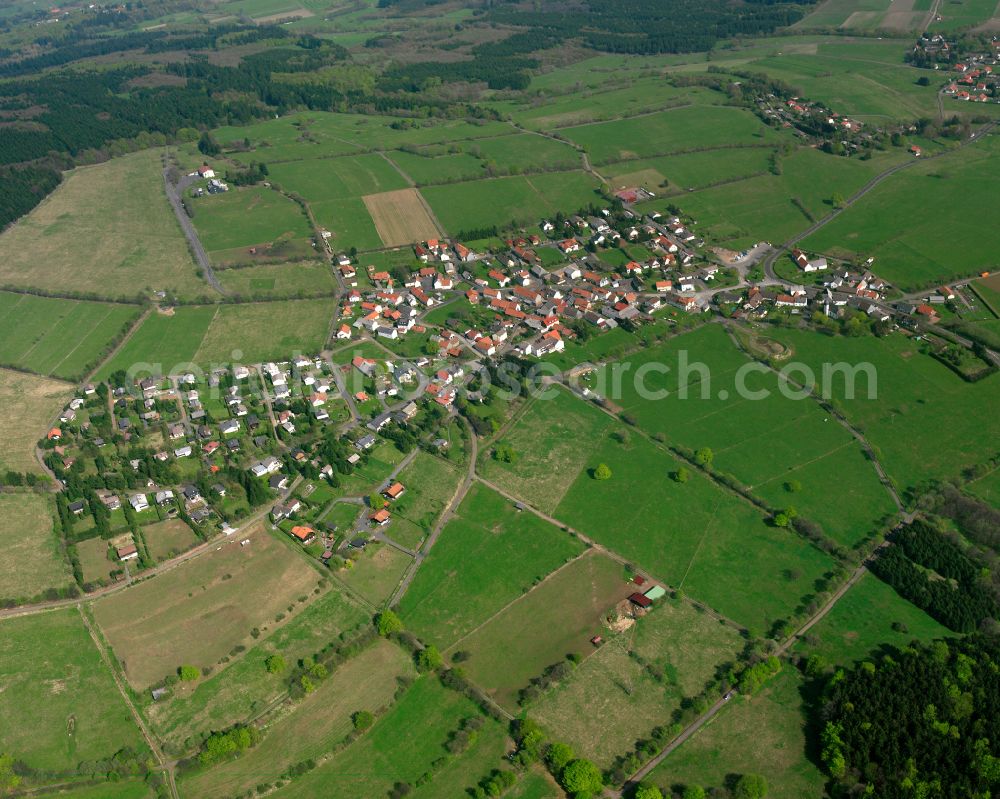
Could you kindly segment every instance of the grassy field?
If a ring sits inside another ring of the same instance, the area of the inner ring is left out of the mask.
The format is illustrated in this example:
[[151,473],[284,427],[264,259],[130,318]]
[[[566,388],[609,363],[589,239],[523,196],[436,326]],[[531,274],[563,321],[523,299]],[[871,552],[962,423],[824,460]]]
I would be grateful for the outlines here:
[[337,250],[347,250],[354,246],[361,251],[381,248],[383,244],[371,215],[363,199],[359,197],[347,197],[309,204],[319,225],[334,233],[331,243]]
[[517,712],[517,692],[547,667],[573,654],[585,657],[594,651],[589,639],[603,631],[602,617],[635,589],[626,579],[621,564],[603,555],[587,552],[556,572],[468,635],[453,643],[450,652],[465,651],[470,656],[462,665],[472,680],[484,688],[502,705],[512,712]]
[[[668,719],[672,711],[679,708],[684,697],[699,693],[720,664],[731,661],[743,646],[738,632],[684,602],[661,601],[652,612],[640,619],[633,628],[617,635],[605,632],[605,643],[576,669],[568,680],[551,690],[530,708],[530,715],[578,753],[607,768],[615,756],[625,753],[637,740]],[[638,658],[662,669],[663,681],[657,681],[648,673]]]
[[48,376],[77,379],[103,354],[112,339],[140,313],[137,306],[68,300],[0,292],[0,362]]
[[236,296],[277,298],[294,296],[300,292],[311,294],[319,292],[334,292],[336,285],[329,265],[320,261],[307,261],[275,265],[267,264],[244,268],[220,270],[216,272],[221,284],[226,291]]
[[371,216],[382,243],[386,246],[400,246],[433,238],[441,234],[418,190],[413,188],[405,188],[399,190],[367,195],[363,199],[366,207]]
[[140,365],[164,375],[179,371],[182,366],[192,361],[214,318],[218,309],[212,306],[178,307],[169,315],[153,311],[109,361],[103,364],[97,375],[97,379],[104,379],[117,370],[127,370]]
[[615,173],[609,179],[614,189],[641,186],[656,194],[663,193],[663,182],[668,181],[668,190],[700,189],[718,182],[743,178],[768,172],[770,155],[775,151],[768,147],[741,147],[671,155],[654,158],[622,162],[614,165]]
[[[513,465],[490,464],[488,473],[497,483],[545,510],[673,586],[677,586],[757,633],[793,610],[800,597],[812,591],[812,582],[833,564],[827,557],[790,533],[767,526],[759,513],[750,504],[723,491],[691,469],[688,482],[681,484],[670,478],[682,465],[665,452],[577,398],[564,394],[551,401],[537,401],[504,438],[520,455]],[[590,472],[601,462],[610,467],[612,479],[596,481]],[[589,441],[587,448],[577,446],[579,441]],[[558,473],[549,480],[544,473]]]
[[694,105],[632,118],[565,129],[561,132],[573,142],[585,148],[595,164],[599,165],[687,150],[743,144],[764,143],[777,140],[777,135],[746,110],[723,107]]
[[434,548],[422,565],[400,604],[400,611],[407,626],[426,639],[444,648],[455,642],[560,565],[581,552],[582,545],[533,515],[517,512],[509,502],[490,490],[478,485],[472,488],[444,529]]
[[920,344],[901,334],[883,338],[832,338],[800,331],[781,331],[774,336],[794,349],[794,359],[809,364],[818,375],[822,363],[872,363],[877,373],[877,398],[868,400],[863,379],[859,381],[859,397],[852,400],[838,399],[837,405],[873,445],[884,467],[899,487],[906,488],[925,480],[955,474],[964,466],[979,462],[995,453],[995,442],[1000,434],[1000,423],[995,415],[982,413],[995,402],[997,374],[973,384],[965,382],[937,361],[919,351]]
[[529,176],[506,177],[427,187],[421,192],[448,233],[456,235],[463,231],[507,224],[513,220],[521,224],[534,222],[559,210],[570,213],[588,205],[595,197],[596,181],[583,171],[546,173]]
[[0,368],[0,439],[5,443],[0,450],[0,472],[10,470],[42,474],[42,469],[34,454],[35,443],[43,437],[65,403],[72,395],[70,385],[64,382]]
[[966,488],[972,494],[996,507],[1000,508],[1000,470],[996,470],[983,477],[967,485]]
[[0,597],[13,599],[34,596],[49,588],[61,588],[74,582],[72,574],[60,548],[57,536],[53,530],[54,518],[52,504],[48,496],[33,494],[0,494]]
[[387,600],[396,588],[413,558],[388,544],[372,543],[359,555],[352,568],[338,572],[339,577],[363,597],[374,604],[379,605]]
[[270,171],[270,178],[284,190],[300,195],[311,203],[335,199],[341,197],[355,197],[406,188],[407,183],[390,162],[377,153],[336,158],[310,159],[275,164]]
[[[488,720],[468,749],[458,755],[449,755],[444,747],[450,736],[464,720],[480,716],[479,710],[465,697],[442,687],[433,675],[426,675],[419,678],[401,699],[363,736],[312,771],[297,779],[273,795],[298,799],[352,799],[356,797],[385,796],[396,783],[407,782],[414,789],[407,795],[416,799],[425,799],[461,796],[492,769],[501,766],[508,746],[505,733],[499,724]],[[432,770],[432,763],[445,758],[438,768]],[[423,774],[430,776],[426,782],[417,783]]]
[[819,654],[827,663],[850,666],[853,661],[864,659],[883,646],[904,647],[915,639],[926,641],[951,635],[950,631],[932,619],[924,612],[901,597],[891,587],[868,572],[837,603],[827,616],[811,629],[804,640],[800,640],[795,648],[804,655]]
[[818,768],[806,758],[805,722],[800,692],[801,678],[791,667],[787,666],[753,699],[736,697],[717,716],[672,754],[648,778],[665,790],[679,784],[718,788],[724,786],[728,774],[759,773],[768,781],[768,797],[775,799],[812,799],[822,794],[825,780]]
[[202,243],[209,253],[257,246],[265,248],[280,239],[299,240],[309,237],[312,233],[307,219],[298,205],[274,190],[256,186],[238,189],[231,188],[229,192],[201,198],[191,201],[194,209],[194,223]]
[[169,698],[146,705],[145,712],[158,737],[173,745],[182,746],[186,739],[210,729],[222,729],[258,714],[283,694],[287,687],[282,675],[269,674],[264,666],[267,657],[279,653],[289,665],[310,656],[370,623],[370,613],[345,592],[335,588],[318,597],[285,623],[275,624],[271,621],[260,625],[262,637],[240,657],[231,659],[207,678],[191,685],[179,684]]
[[0,737],[5,749],[34,768],[45,770],[72,770],[81,762],[111,755],[124,746],[143,748],[142,738],[77,610],[67,609],[26,617],[9,619],[0,623],[0,671],[3,675],[4,690],[0,692]]
[[[392,505],[393,521],[389,534],[392,539],[414,549],[425,535],[429,533],[445,505],[450,500],[463,476],[457,468],[447,461],[421,451],[414,460],[397,478],[407,487],[404,495]],[[408,533],[408,537],[400,537],[403,532]],[[408,530],[402,522],[409,523]]]
[[198,538],[189,526],[179,519],[173,519],[144,527],[142,532],[149,554],[157,561],[167,559],[187,550],[199,542]]
[[0,236],[0,249],[5,255],[0,264],[0,284],[39,288],[56,292],[91,292],[110,297],[130,296],[152,289],[166,290],[181,296],[196,296],[208,288],[198,277],[181,230],[165,196],[159,154],[150,150],[72,171],[64,183],[37,208]]
[[196,774],[182,782],[183,793],[195,796],[227,796],[239,794],[261,783],[275,780],[291,765],[329,753],[352,729],[352,714],[359,711],[377,712],[391,703],[400,678],[416,676],[412,660],[402,648],[381,640],[332,672],[315,691],[293,707],[290,713],[278,716],[265,727],[263,741],[240,758]]
[[79,542],[76,546],[84,581],[93,583],[103,580],[110,581],[110,573],[119,568],[119,563],[110,560],[108,556],[109,548],[108,541],[99,537],[93,537]]
[[808,250],[844,255],[858,253],[877,258],[875,268],[880,276],[904,290],[911,290],[993,269],[999,264],[1000,233],[992,226],[983,227],[975,217],[965,212],[969,204],[978,205],[991,202],[992,184],[987,166],[1000,157],[1000,137],[992,133],[983,141],[955,153],[915,165],[889,179],[828,225],[804,241],[802,246]]
[[186,664],[204,667],[214,666],[236,646],[246,646],[251,640],[251,630],[269,622],[278,614],[291,615],[302,610],[321,578],[283,543],[266,534],[259,525],[241,534],[252,539],[246,547],[233,540],[151,580],[95,603],[94,612],[131,682],[137,688],[147,687]]

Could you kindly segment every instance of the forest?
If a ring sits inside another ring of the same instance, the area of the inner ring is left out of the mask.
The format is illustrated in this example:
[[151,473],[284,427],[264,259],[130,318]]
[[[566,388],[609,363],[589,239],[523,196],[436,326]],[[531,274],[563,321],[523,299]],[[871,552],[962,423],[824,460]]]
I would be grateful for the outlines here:
[[877,663],[863,662],[850,671],[836,671],[825,687],[820,715],[822,761],[833,782],[832,796],[874,796],[884,799],[935,797],[951,799],[990,799],[1000,787],[1000,660],[1000,641],[978,635],[959,640],[940,640],[927,645],[914,644],[902,651],[894,650]]

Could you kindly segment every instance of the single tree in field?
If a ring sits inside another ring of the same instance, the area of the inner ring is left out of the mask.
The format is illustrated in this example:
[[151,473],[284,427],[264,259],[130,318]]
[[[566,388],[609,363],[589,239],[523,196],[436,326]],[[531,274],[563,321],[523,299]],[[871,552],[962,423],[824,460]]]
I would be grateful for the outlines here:
[[679,467],[673,474],[673,478],[675,482],[683,484],[687,482],[689,478],[689,471],[684,467]]
[[190,665],[181,665],[178,670],[178,675],[181,681],[194,681],[198,679],[200,675],[200,671],[196,666]]
[[599,463],[594,471],[594,478],[601,481],[610,479],[612,475],[611,469],[605,463]]
[[418,671],[425,672],[436,670],[443,665],[443,657],[437,647],[432,645],[428,645],[418,653],[416,660]]
[[268,672],[272,674],[276,674],[284,671],[286,664],[284,659],[279,653],[266,658],[265,662],[265,666]]
[[374,722],[374,716],[371,712],[362,710],[354,713],[352,717],[352,722],[355,729],[361,731],[368,729]]

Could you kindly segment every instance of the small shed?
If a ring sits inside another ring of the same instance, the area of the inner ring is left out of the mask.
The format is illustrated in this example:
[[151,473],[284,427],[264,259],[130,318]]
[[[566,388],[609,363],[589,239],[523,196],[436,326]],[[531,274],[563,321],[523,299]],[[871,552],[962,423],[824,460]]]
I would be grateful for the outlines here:
[[640,608],[649,608],[652,604],[652,600],[640,593],[636,592],[628,597],[629,601]]
[[663,597],[667,593],[663,586],[659,585],[654,585],[643,594],[648,600],[654,601]]

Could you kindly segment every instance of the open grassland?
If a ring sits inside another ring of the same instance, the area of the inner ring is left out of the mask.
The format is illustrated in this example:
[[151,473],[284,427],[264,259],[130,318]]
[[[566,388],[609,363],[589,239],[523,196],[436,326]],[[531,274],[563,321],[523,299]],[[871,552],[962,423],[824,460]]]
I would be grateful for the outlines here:
[[[446,460],[421,451],[414,460],[397,478],[407,487],[404,495],[392,504],[393,522],[388,534],[393,540],[414,549],[430,531],[446,504],[450,500],[464,476],[456,467]],[[408,531],[408,537],[400,535]]]
[[50,496],[35,494],[0,494],[0,598],[16,599],[33,597],[49,588],[61,588],[73,583],[73,578],[53,530],[53,510]]
[[380,155],[373,153],[355,156],[282,162],[270,169],[270,178],[284,190],[299,195],[311,203],[345,197],[355,197],[406,188],[407,183],[391,163]]
[[0,450],[0,473],[9,470],[42,474],[42,468],[34,454],[35,443],[44,436],[66,401],[72,396],[70,385],[60,381],[0,368],[0,441],[4,442]]
[[405,188],[399,190],[364,196],[363,200],[373,220],[383,244],[387,246],[399,246],[436,237],[441,233],[430,214],[426,205],[418,190],[413,188]]
[[[362,737],[286,787],[274,793],[276,797],[302,799],[351,799],[386,795],[396,783],[404,782],[414,786],[409,796],[415,799],[438,799],[461,796],[483,776],[501,765],[508,745],[505,733],[499,724],[488,719],[468,749],[457,755],[448,755],[445,745],[464,720],[480,716],[480,711],[466,697],[442,687],[434,675],[426,675],[419,678],[400,700]],[[445,762],[434,770],[431,765],[443,757]],[[418,784],[419,778],[425,774],[430,778]]]
[[468,653],[468,660],[461,664],[472,680],[485,689],[502,705],[516,713],[518,692],[547,667],[564,659],[570,653],[584,657],[594,651],[589,639],[603,631],[603,617],[635,589],[626,580],[621,565],[607,556],[588,551],[556,572],[470,634],[451,645],[450,655],[459,650]]
[[[801,515],[820,523],[831,538],[849,547],[870,533],[877,520],[896,509],[872,465],[866,462],[859,442],[811,398],[792,399],[782,393],[777,376],[758,367],[741,381],[740,376],[748,361],[732,344],[721,325],[708,325],[637,354],[629,360],[634,372],[651,363],[671,366],[671,372],[644,379],[646,390],[670,392],[658,399],[644,398],[640,382],[622,379],[620,390],[614,387],[614,365],[603,370],[599,378],[616,397],[616,403],[638,420],[640,427],[693,451],[707,446],[714,452],[714,468],[733,475],[776,508],[794,506]],[[850,503],[830,503],[830,486],[836,484],[838,491],[851,498]],[[685,375],[681,367],[684,357],[692,366]]]
[[307,261],[282,264],[264,264],[258,266],[221,270],[216,273],[223,288],[229,293],[236,296],[273,298],[292,297],[298,294],[332,293],[336,286],[329,264],[318,261]]
[[998,376],[994,375],[976,383],[967,383],[942,364],[919,350],[920,344],[901,334],[880,338],[832,338],[802,331],[781,331],[774,336],[795,349],[795,359],[806,363],[819,375],[823,363],[871,363],[877,375],[877,396],[870,400],[864,376],[859,378],[855,399],[844,399],[842,390],[835,394],[835,404],[867,438],[890,476],[902,490],[925,480],[953,475],[965,466],[980,462],[995,454],[1000,430],[1000,417],[984,410],[995,405]]
[[740,147],[679,154],[619,163],[614,165],[615,175],[609,179],[614,189],[642,186],[655,194],[662,194],[664,181],[668,182],[667,191],[698,189],[724,181],[729,181],[765,173],[769,168],[769,160],[774,150],[768,147]]
[[[834,194],[847,198],[875,175],[900,157],[893,153],[863,161],[829,155],[817,150],[803,148],[781,159],[782,173],[778,175],[769,174],[686,194],[677,201],[683,212],[696,220],[698,233],[717,242],[727,242],[738,247],[764,240],[776,243],[784,241],[808,227],[813,220],[821,218],[832,211]],[[664,201],[654,201],[645,205],[660,208],[665,206]]]
[[387,544],[371,543],[353,562],[353,567],[339,572],[337,576],[364,598],[375,605],[379,605],[387,600],[394,591],[412,560],[409,555]]
[[140,314],[137,306],[47,298],[29,295],[0,292],[0,362],[40,374],[77,380],[104,353],[112,339]]
[[[619,634],[605,633],[605,643],[578,667],[567,680],[549,691],[541,700],[531,706],[530,714],[551,732],[553,737],[570,745],[580,755],[594,760],[603,768],[608,768],[614,757],[628,751],[636,741],[667,720],[673,710],[679,709],[684,698],[699,693],[721,664],[731,662],[742,647],[742,640],[738,632],[685,602],[661,600],[650,613],[639,619],[635,626]],[[645,664],[654,665],[664,677],[658,681],[647,671]]]
[[768,785],[768,797],[775,799],[812,799],[822,794],[825,780],[818,768],[806,757],[807,745],[800,676],[788,665],[751,700],[737,696],[713,719],[655,769],[649,779],[666,791],[678,784],[723,787],[729,774],[758,773],[766,778]]
[[979,498],[995,507],[1000,508],[1000,468],[991,472],[987,475],[967,485],[966,490]]
[[75,169],[60,187],[28,215],[0,236],[0,284],[38,288],[54,292],[94,293],[109,297],[133,296],[148,289],[166,290],[181,296],[195,296],[206,288],[198,277],[181,230],[165,196],[159,156],[155,151],[145,151],[97,165]]
[[361,711],[377,713],[390,704],[402,678],[413,678],[415,672],[411,658],[399,646],[384,640],[380,640],[332,672],[316,690],[265,726],[263,741],[238,759],[195,774],[182,782],[183,791],[193,796],[227,796],[240,794],[260,783],[276,780],[289,766],[327,754],[352,731],[352,714]]
[[[224,305],[219,307],[193,359],[199,363],[228,363],[240,358],[247,362],[289,357],[293,352],[314,353],[320,351],[325,343],[335,305],[330,299]],[[242,355],[234,356],[234,350],[240,351]]]
[[413,180],[417,186],[422,186],[466,180],[471,180],[483,177],[485,165],[483,161],[468,152],[451,153],[447,150],[443,153],[437,153],[438,147],[422,149],[419,153],[407,151],[393,151],[387,154],[394,164]]
[[98,783],[90,786],[61,790],[56,794],[48,794],[58,796],[62,799],[152,799],[155,795],[150,787],[143,782],[136,780],[122,780]]
[[694,105],[632,118],[564,129],[561,133],[575,143],[585,148],[594,163],[600,165],[688,150],[697,150],[714,147],[775,142],[779,137],[746,110],[726,107]]
[[111,572],[120,568],[120,563],[109,558],[109,541],[99,537],[91,537],[76,544],[77,553],[85,583],[95,583],[102,580],[109,581],[111,577]]
[[850,666],[853,661],[865,659],[884,646],[904,647],[915,639],[926,641],[951,635],[949,630],[936,622],[923,611],[901,597],[888,585],[870,573],[866,573],[837,603],[831,611],[798,642],[797,649],[804,655],[818,654],[829,664]]
[[274,619],[277,614],[289,615],[302,609],[319,586],[320,576],[284,544],[267,535],[260,524],[240,535],[251,538],[246,547],[233,540],[221,544],[221,549],[208,552],[148,581],[95,603],[94,612],[131,682],[137,688],[149,686],[185,664],[201,667],[213,666],[237,645],[244,646],[251,640],[250,631]]
[[210,729],[224,729],[235,723],[254,717],[283,695],[287,688],[285,676],[267,673],[265,660],[272,655],[281,655],[288,664],[292,664],[348,637],[370,622],[370,613],[345,592],[335,588],[317,598],[286,623],[276,624],[271,619],[260,626],[262,637],[240,657],[224,664],[208,677],[191,685],[179,683],[169,697],[147,705],[145,711],[158,736],[173,745],[183,745],[186,739]]
[[102,365],[96,379],[105,379],[117,370],[129,370],[142,364],[146,370],[166,375],[181,371],[185,365],[192,362],[218,310],[215,306],[178,307],[169,314],[153,311],[115,354],[112,358]]
[[0,673],[4,690],[0,692],[0,737],[6,750],[33,768],[45,770],[74,770],[81,761],[110,756],[124,746],[142,748],[142,738],[77,610],[69,609],[5,620],[0,624]]
[[1000,262],[1000,232],[995,225],[983,225],[978,214],[969,212],[970,208],[987,208],[993,200],[993,179],[988,165],[1000,158],[1000,137],[992,133],[984,140],[961,151],[915,165],[892,177],[803,243],[805,249],[841,255],[857,253],[875,257],[877,274],[904,290],[912,290],[995,268]]
[[934,31],[952,31],[964,29],[975,25],[977,29],[994,33],[1000,28],[1000,11],[992,0],[951,0],[942,4],[939,10],[943,20],[934,22],[930,28]]
[[[673,586],[677,586],[758,633],[790,612],[815,581],[833,562],[790,532],[770,528],[751,504],[723,490],[688,466],[689,480],[680,484],[672,477],[683,465],[669,454],[576,397],[558,394],[555,400],[535,402],[503,440],[519,453],[514,465],[490,464],[488,473],[495,482],[587,535]],[[610,480],[595,480],[591,472],[602,462],[613,472]]]
[[199,539],[188,525],[179,519],[173,519],[147,526],[142,531],[149,554],[157,561],[167,559],[183,552],[198,543]]
[[255,186],[242,188],[232,188],[226,193],[189,200],[194,211],[193,221],[203,245],[209,253],[252,247],[266,247],[280,240],[302,240],[313,234],[307,219],[298,205],[275,190]]
[[400,604],[400,611],[407,626],[419,635],[443,648],[454,643],[559,566],[582,551],[581,544],[533,515],[517,512],[507,500],[482,486],[475,484],[458,508],[455,517],[449,521],[431,553],[424,562]]
[[359,250],[378,249],[384,245],[364,200],[359,197],[348,197],[312,203],[310,207],[319,225],[332,232],[331,246],[338,250],[347,250],[354,246]]

